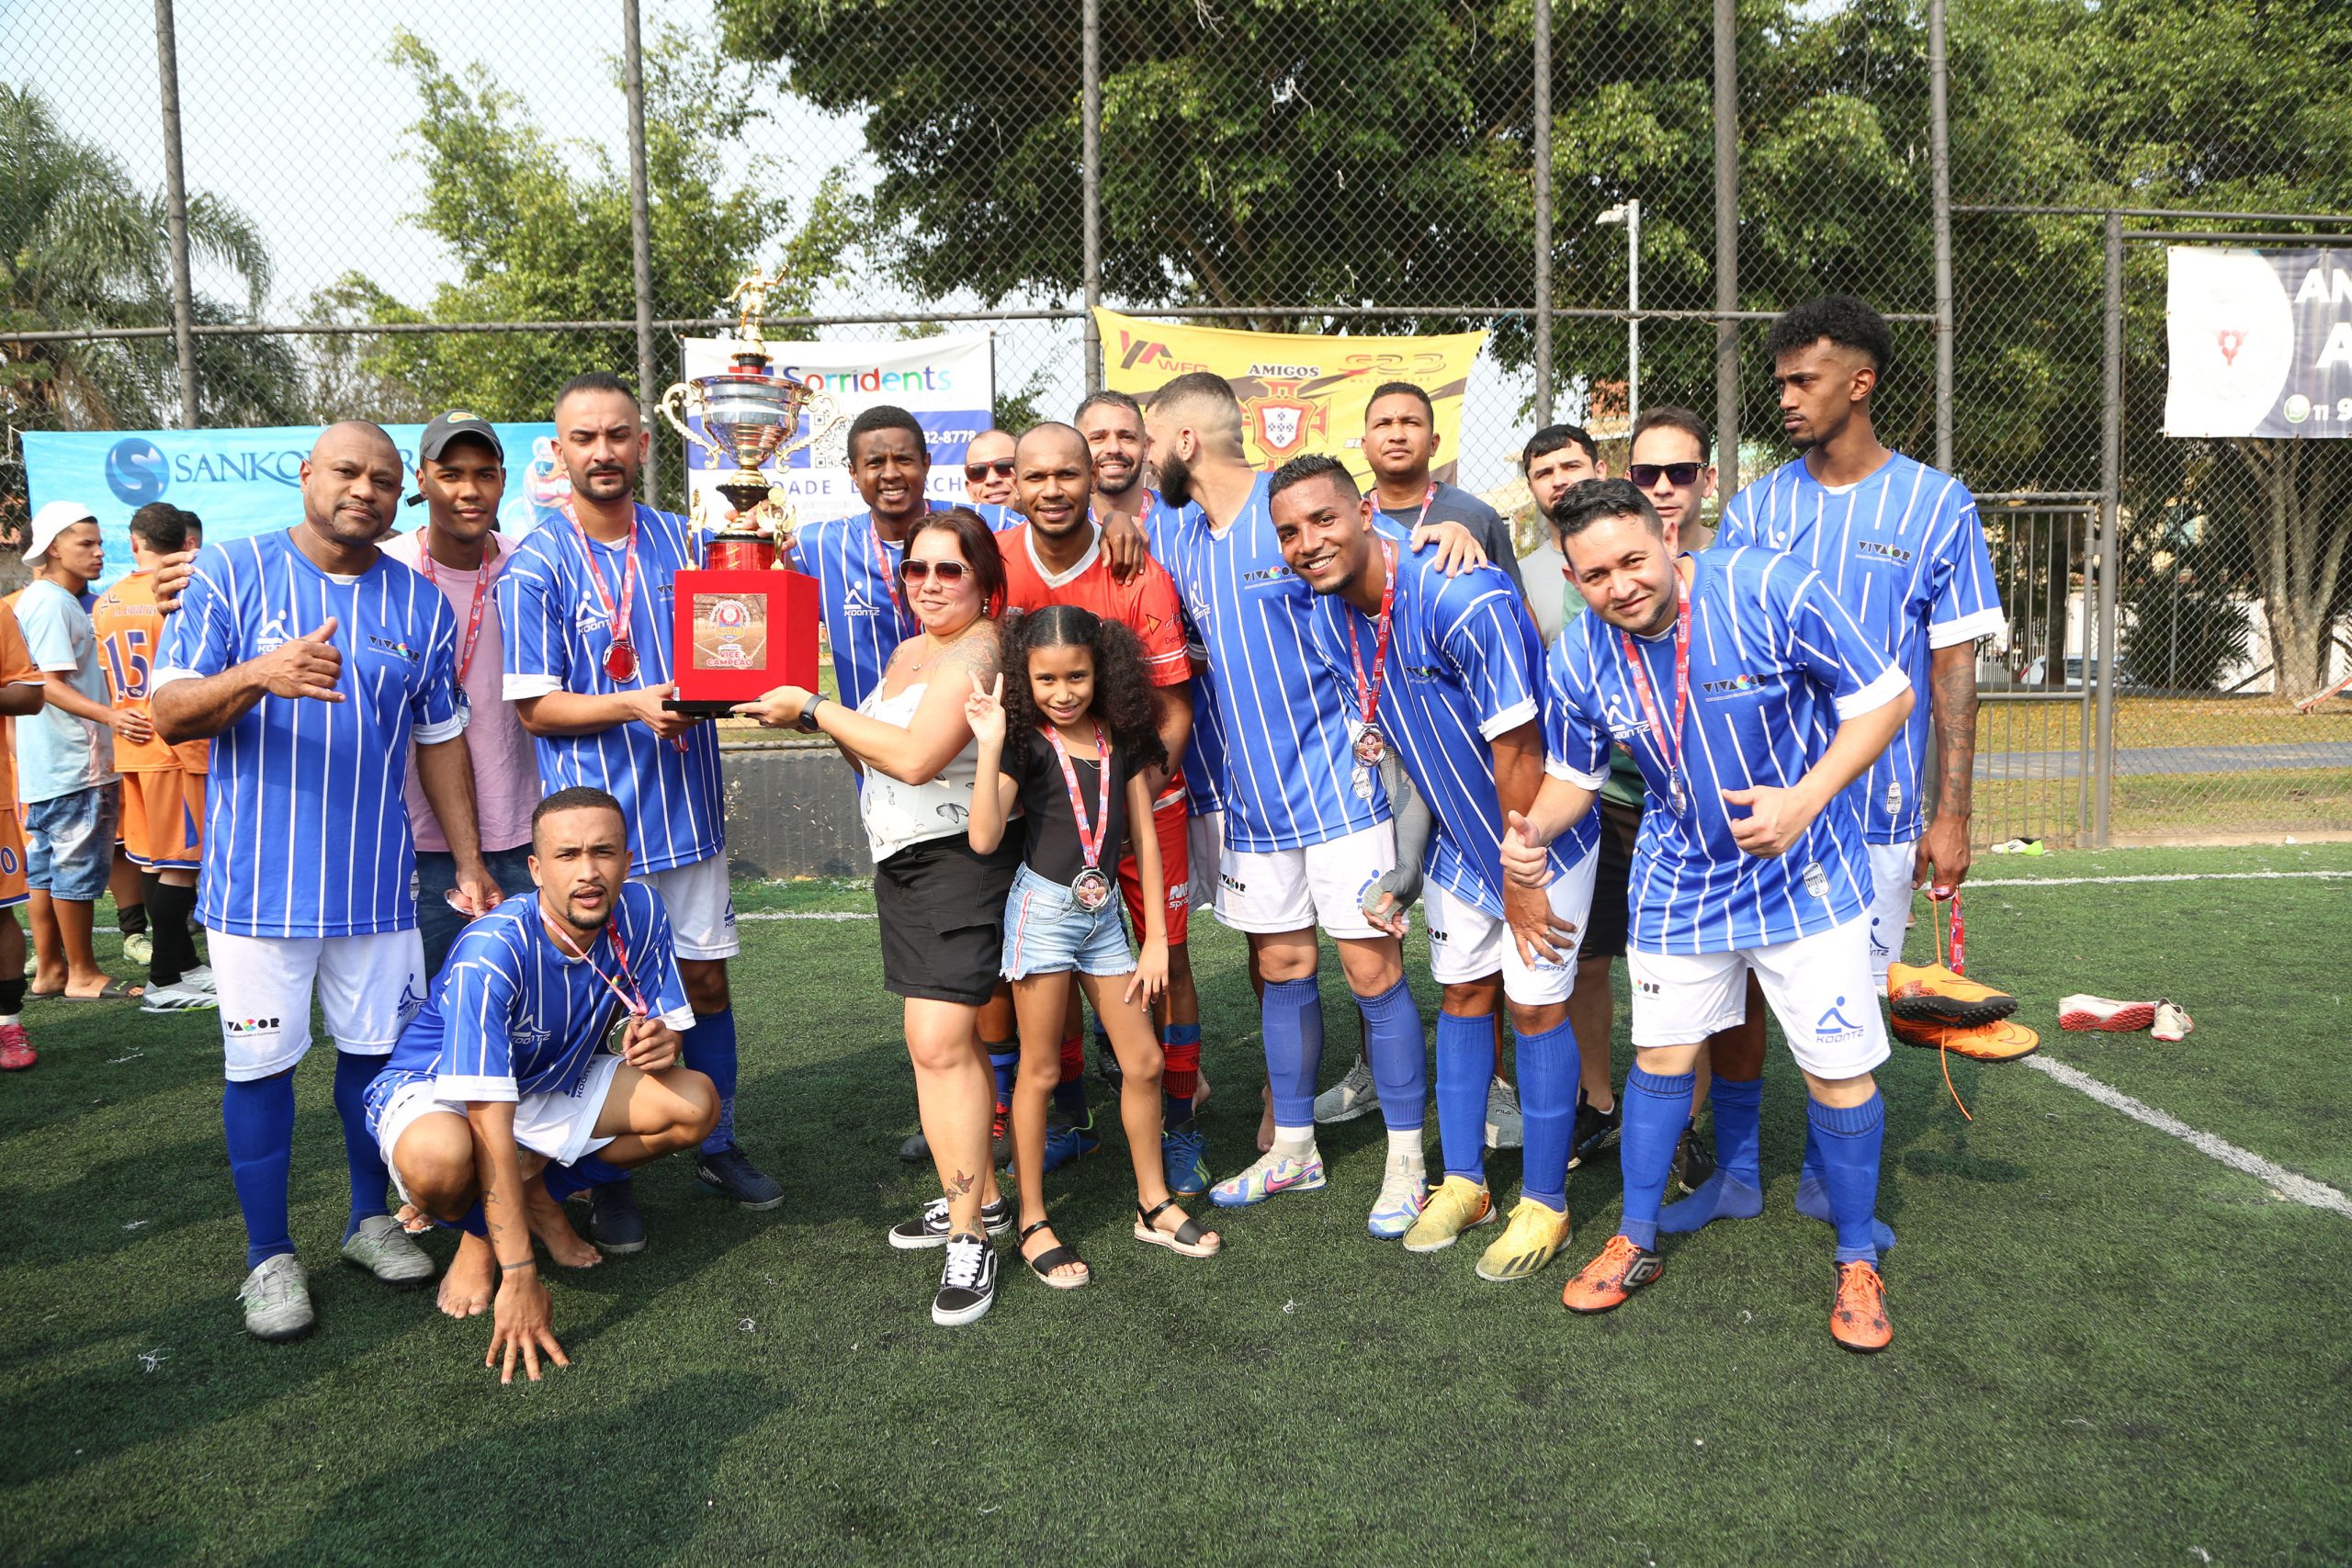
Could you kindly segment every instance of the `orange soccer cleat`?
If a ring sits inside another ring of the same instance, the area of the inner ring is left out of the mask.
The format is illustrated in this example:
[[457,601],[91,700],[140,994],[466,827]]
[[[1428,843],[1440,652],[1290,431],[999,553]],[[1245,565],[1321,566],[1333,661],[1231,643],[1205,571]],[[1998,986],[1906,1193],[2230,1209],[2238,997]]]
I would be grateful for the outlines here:
[[2017,1060],[2037,1052],[2040,1038],[2036,1031],[2009,1020],[1976,1027],[1956,1027],[1896,1019],[1893,1026],[1894,1034],[1906,1044],[1952,1052],[1973,1060],[1996,1063]]
[[1874,1265],[1859,1260],[1838,1265],[1838,1280],[1830,1319],[1830,1333],[1839,1347],[1857,1353],[1875,1353],[1890,1345],[1893,1332],[1886,1309],[1883,1281]]
[[1960,975],[1944,964],[1911,965],[1896,963],[1888,967],[1888,993],[1891,1013],[1896,1021],[1969,1027],[1992,1023],[2010,1016],[2018,1005],[2015,998]]
[[1606,1312],[1623,1303],[1633,1292],[1650,1283],[1662,1273],[1662,1259],[1656,1250],[1643,1248],[1623,1234],[1612,1236],[1600,1254],[1569,1280],[1563,1293],[1563,1305],[1571,1311],[1588,1314]]

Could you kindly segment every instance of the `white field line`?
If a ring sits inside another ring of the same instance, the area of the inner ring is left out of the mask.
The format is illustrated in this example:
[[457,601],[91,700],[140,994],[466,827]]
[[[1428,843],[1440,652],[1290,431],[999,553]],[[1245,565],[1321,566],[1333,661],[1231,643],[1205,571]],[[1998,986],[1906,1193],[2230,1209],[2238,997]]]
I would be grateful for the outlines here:
[[2239,873],[2153,874],[2075,877],[1972,878],[1962,885],[1965,890],[1988,887],[2020,888],[2099,885],[2150,884],[2214,881],[2258,881],[2300,879],[2352,880],[2352,871],[2261,871]]
[[735,917],[739,922],[802,920],[832,922],[871,920],[877,918],[873,911],[752,911],[740,913]]
[[2065,1064],[2040,1055],[2024,1059],[2027,1066],[2141,1122],[2183,1141],[2213,1160],[2262,1180],[2277,1196],[2352,1217],[2352,1199],[2336,1189],[2286,1169],[2267,1159],[2193,1127]]

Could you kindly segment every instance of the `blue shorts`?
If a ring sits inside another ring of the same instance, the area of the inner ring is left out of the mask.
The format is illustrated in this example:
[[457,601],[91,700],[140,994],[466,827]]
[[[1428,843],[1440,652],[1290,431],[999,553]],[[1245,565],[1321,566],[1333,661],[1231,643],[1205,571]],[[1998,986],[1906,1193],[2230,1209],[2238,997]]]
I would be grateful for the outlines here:
[[1068,886],[1050,882],[1023,865],[1018,870],[1004,909],[1001,976],[1013,981],[1035,975],[1077,971],[1090,976],[1107,976],[1131,974],[1136,965],[1128,945],[1120,899],[1114,894],[1101,909],[1091,913],[1079,908]]
[[119,785],[109,783],[25,806],[23,825],[28,843],[25,877],[28,887],[71,902],[94,902],[107,893],[112,866],[119,807]]

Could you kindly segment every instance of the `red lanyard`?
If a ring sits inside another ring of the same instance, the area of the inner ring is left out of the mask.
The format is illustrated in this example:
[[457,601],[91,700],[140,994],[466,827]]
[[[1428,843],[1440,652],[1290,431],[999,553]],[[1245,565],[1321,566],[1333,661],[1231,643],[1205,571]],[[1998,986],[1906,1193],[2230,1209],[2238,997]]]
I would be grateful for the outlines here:
[[1964,976],[1964,925],[1962,917],[1960,889],[1956,885],[1948,891],[1951,907],[1949,921],[1950,942],[1950,955],[1949,965],[1953,973]]
[[[1683,592],[1679,605],[1675,639],[1675,713],[1672,731],[1667,730],[1646,669],[1631,635],[1619,630],[1630,680],[1649,724],[1660,759],[1668,770],[1670,797],[1678,814],[1687,808],[1688,799],[1683,779],[1681,730],[1689,704],[1689,657],[1692,606],[1692,593]],[[1679,567],[1676,586],[1680,589]]]
[[[618,661],[627,665],[627,672],[615,674],[616,681],[625,681],[636,672],[629,618],[638,581],[638,521],[634,505],[631,513],[621,589],[617,603],[607,588],[594,554],[594,544],[568,500],[562,508],[580,536],[588,571],[609,625],[610,637],[616,647],[632,649],[629,655]],[[617,661],[608,660],[608,666]]]
[[1425,521],[1438,493],[1438,484],[1432,480],[1428,486],[1420,510],[1409,533],[1417,532]]
[[616,923],[608,919],[604,931],[610,940],[616,964],[623,981],[629,983],[627,989],[597,964],[589,951],[580,948],[560,926],[543,919],[542,923],[568,955],[588,964],[633,1018],[644,1018],[650,1010],[636,986]]
[[869,536],[877,570],[894,610],[903,621],[906,613],[898,589],[896,574],[890,565],[879,536],[878,525],[869,510],[868,518]]
[[1041,724],[1039,728],[1056,753],[1069,795],[1080,850],[1086,870],[1094,870],[1098,865],[1108,822],[1110,798],[1109,772],[1110,749],[1098,720],[1093,727],[1098,765],[1098,801],[1095,819],[1090,824],[1073,763],[1059,731],[1050,724]]
[[1385,659],[1391,638],[1393,604],[1395,596],[1396,551],[1394,544],[1385,539],[1380,541],[1385,578],[1376,625],[1375,655],[1368,682],[1351,625],[1348,639],[1356,679],[1363,728],[1368,731],[1374,729]]
[[[495,538],[494,535],[484,541],[485,555],[478,572],[460,654],[457,683],[463,685],[475,650],[489,588],[495,574],[496,550]],[[420,553],[423,573],[429,584],[438,587],[428,537],[421,542]]]

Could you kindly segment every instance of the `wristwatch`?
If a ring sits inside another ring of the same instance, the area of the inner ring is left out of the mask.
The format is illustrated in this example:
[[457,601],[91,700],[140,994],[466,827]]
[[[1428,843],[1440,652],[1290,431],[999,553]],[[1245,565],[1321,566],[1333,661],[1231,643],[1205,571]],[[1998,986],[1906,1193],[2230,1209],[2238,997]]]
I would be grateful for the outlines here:
[[812,694],[794,726],[799,730],[806,733],[817,733],[816,716],[820,706],[827,700],[820,694]]

